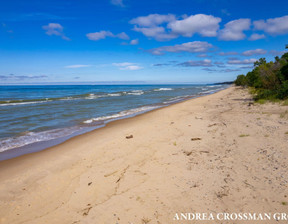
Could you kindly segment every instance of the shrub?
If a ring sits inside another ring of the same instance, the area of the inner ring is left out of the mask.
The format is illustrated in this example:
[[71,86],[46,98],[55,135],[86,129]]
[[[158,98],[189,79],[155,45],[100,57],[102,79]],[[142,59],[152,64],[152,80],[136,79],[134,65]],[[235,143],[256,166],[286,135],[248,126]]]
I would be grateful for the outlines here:
[[242,74],[237,76],[237,78],[234,83],[238,86],[244,86],[253,87],[249,89],[255,94],[255,100],[265,99],[270,100],[275,102],[279,99],[284,100],[288,98],[288,53],[286,53],[281,56],[281,58],[275,56],[275,61],[267,62],[265,58],[261,58],[254,63],[254,69],[245,75]]
[[280,87],[277,94],[277,98],[281,99],[283,100],[288,98],[288,80],[284,82],[283,83]]
[[247,80],[245,75],[241,74],[242,75],[238,75],[237,78],[234,83],[235,83],[236,86],[246,86],[247,84]]

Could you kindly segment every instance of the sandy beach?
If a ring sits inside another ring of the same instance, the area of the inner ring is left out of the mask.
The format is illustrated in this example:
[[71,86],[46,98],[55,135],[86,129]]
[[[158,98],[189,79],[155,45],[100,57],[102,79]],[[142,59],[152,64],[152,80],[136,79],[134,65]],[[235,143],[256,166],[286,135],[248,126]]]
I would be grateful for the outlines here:
[[[242,213],[246,212],[257,213],[288,213],[288,107],[270,103],[261,105],[253,103],[252,98],[245,89],[231,87],[217,93],[186,101],[134,117],[109,123],[106,127],[78,136],[52,148],[0,162],[0,224],[41,224],[45,223],[78,224],[127,224],[208,223],[244,223],[238,220],[232,221],[175,220],[175,215],[182,213]],[[250,223],[287,223],[287,221],[270,220],[261,222],[257,221]]]

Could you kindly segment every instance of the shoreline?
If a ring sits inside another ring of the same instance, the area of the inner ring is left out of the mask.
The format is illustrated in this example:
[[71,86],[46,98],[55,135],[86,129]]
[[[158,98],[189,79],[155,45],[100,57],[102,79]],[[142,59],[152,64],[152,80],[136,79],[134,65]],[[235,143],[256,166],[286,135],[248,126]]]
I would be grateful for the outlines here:
[[[105,127],[72,138],[63,143],[48,149],[0,162],[0,223],[21,223],[25,224],[52,223],[73,224],[80,223],[151,223],[156,224],[179,223],[173,219],[176,213],[212,213],[216,212],[239,213],[243,212],[262,213],[287,213],[288,194],[287,149],[288,137],[287,133],[288,116],[285,112],[288,107],[275,104],[259,105],[249,105],[251,97],[246,90],[231,87],[216,93],[196,98],[151,111],[134,117],[110,122]],[[217,224],[223,221],[210,221]],[[194,223],[203,223],[197,219]],[[133,138],[126,139],[131,134]],[[184,220],[180,223],[190,223]],[[233,223],[242,223],[237,220]]]
[[[107,126],[107,124],[115,121],[129,118],[136,117],[140,115],[148,113],[151,111],[157,110],[163,108],[176,104],[187,101],[193,99],[209,95],[216,93],[231,87],[231,86],[225,86],[225,89],[216,90],[212,90],[207,93],[198,93],[197,95],[184,98],[168,104],[154,105],[155,107],[154,109],[150,109],[146,111],[139,112],[114,119],[103,120],[101,124],[97,125],[94,125],[90,127],[82,127],[80,130],[68,135],[48,140],[36,142],[10,149],[0,152],[0,162],[3,161],[14,158],[24,155],[42,151],[58,145],[67,141],[72,138],[88,133]],[[153,107],[153,105],[146,105],[148,108],[149,106]]]

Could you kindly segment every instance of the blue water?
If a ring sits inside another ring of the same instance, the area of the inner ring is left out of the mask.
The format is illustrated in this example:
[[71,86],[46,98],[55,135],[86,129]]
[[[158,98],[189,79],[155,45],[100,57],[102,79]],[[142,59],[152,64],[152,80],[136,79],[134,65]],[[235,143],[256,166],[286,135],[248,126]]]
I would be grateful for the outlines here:
[[161,107],[183,100],[214,92],[228,87],[224,85],[57,85],[53,86],[0,86],[0,152],[28,145],[37,142],[45,141],[67,136],[84,130],[92,127],[102,125],[112,120],[119,119],[141,113]]

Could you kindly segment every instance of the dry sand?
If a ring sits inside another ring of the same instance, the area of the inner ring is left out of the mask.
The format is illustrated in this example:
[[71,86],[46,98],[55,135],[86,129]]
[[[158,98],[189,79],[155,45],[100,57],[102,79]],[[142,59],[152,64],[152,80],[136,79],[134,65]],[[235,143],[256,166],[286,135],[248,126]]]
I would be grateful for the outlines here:
[[[135,117],[110,123],[106,127],[74,138],[62,144],[43,151],[0,162],[0,223],[15,224],[21,223],[30,224],[57,223],[66,224],[88,223],[93,224],[136,224],[147,223],[151,224],[184,223],[240,223],[240,221],[173,221],[175,213],[260,212],[288,212],[288,171],[288,106],[282,106],[278,104],[250,105],[251,97],[245,90],[232,87],[217,93],[180,103]],[[283,223],[270,220],[255,223]],[[133,138],[126,139],[131,134]]]

